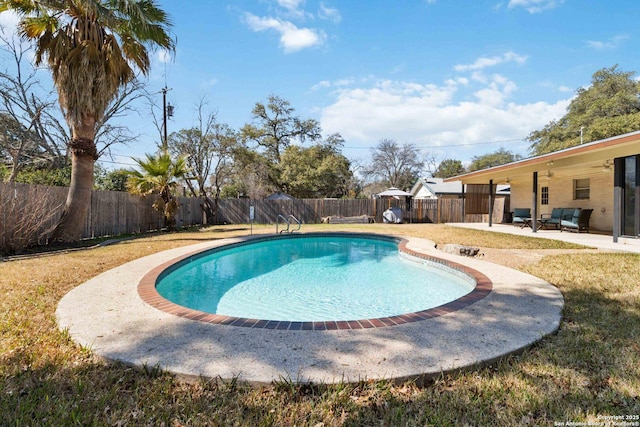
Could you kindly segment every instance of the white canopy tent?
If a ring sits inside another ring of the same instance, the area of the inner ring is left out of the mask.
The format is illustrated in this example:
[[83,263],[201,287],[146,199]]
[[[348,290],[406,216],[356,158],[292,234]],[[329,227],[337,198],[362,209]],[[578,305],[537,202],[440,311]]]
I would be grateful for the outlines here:
[[[391,187],[375,196],[380,197],[385,197],[394,198],[399,200],[403,196],[407,202],[407,210],[411,209],[409,208],[409,202],[413,196],[413,194],[399,189],[395,187]],[[390,223],[402,223],[404,218],[404,214],[402,208],[398,207],[390,207],[383,214],[383,221]]]
[[378,197],[413,197],[412,193],[409,193],[405,191],[399,189],[395,187],[390,187],[390,188],[382,192],[377,194]]

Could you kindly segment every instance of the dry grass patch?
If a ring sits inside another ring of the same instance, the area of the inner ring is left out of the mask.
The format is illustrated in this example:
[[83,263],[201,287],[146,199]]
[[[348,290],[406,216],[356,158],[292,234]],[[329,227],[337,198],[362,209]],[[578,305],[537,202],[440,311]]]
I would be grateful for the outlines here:
[[[248,234],[248,230],[235,227],[215,227],[208,230],[140,238],[97,249],[0,263],[0,425],[311,425],[499,425],[552,425],[557,421],[595,421],[598,415],[640,415],[640,284],[640,256],[620,254],[576,254],[549,256],[524,269],[559,286],[566,299],[564,318],[559,331],[523,353],[488,366],[440,378],[428,384],[377,382],[323,386],[295,385],[285,379],[268,386],[254,388],[234,382],[202,381],[190,384],[151,367],[142,370],[103,362],[72,342],[64,331],[58,331],[55,320],[55,305],[66,292],[103,271],[148,254],[205,240]],[[456,243],[497,248],[551,249],[560,245],[551,241],[432,225],[305,226],[305,231],[328,230],[371,231],[428,238],[440,243]],[[274,227],[254,227],[254,233],[273,233]]]
[[439,246],[449,243],[453,243],[471,246],[490,248],[513,249],[584,249],[584,246],[564,242],[556,240],[552,240],[499,233],[488,231],[468,229],[440,224],[377,224],[327,224],[305,225],[303,231],[343,231],[368,232],[401,236],[410,236],[432,240]]

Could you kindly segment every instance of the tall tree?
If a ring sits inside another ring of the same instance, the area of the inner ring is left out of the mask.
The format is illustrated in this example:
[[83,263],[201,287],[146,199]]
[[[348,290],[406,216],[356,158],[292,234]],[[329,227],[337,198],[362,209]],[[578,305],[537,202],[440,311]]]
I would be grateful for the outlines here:
[[376,147],[371,150],[371,161],[363,170],[365,176],[372,177],[380,180],[386,185],[403,189],[410,188],[418,178],[424,169],[424,158],[419,148],[412,144],[408,143],[400,146],[396,141],[389,139],[382,139]]
[[350,183],[353,175],[350,169],[350,161],[340,153],[340,148],[343,144],[343,138],[338,134],[332,134],[322,143],[315,144],[309,147],[303,147],[296,145],[289,146],[283,153],[281,165],[281,175],[285,192],[297,198],[308,198],[341,197],[348,195]]
[[103,173],[96,177],[96,188],[101,190],[114,191],[118,191],[122,192],[127,191],[127,181],[130,175],[128,170],[123,168],[109,171],[108,172],[103,170]]
[[203,197],[203,205],[208,221],[213,220],[218,204],[222,187],[226,184],[233,170],[233,156],[237,146],[237,135],[228,125],[217,123],[215,113],[204,113],[205,101],[201,100],[197,108],[198,116],[198,125],[190,129],[184,129],[171,134],[168,141],[169,149],[173,154],[186,157],[190,172],[190,178],[185,181],[194,197]]
[[278,166],[281,161],[281,155],[288,146],[296,142],[303,143],[308,140],[312,142],[320,140],[321,136],[321,130],[317,121],[313,119],[304,120],[294,115],[295,110],[291,106],[289,102],[274,95],[270,95],[267,104],[257,103],[252,111],[253,122],[244,126],[241,130],[241,136],[248,146],[252,142],[256,145],[255,150],[260,156],[255,169],[267,175],[262,178],[266,180],[271,188],[285,191],[280,178],[280,170]]
[[0,12],[14,10],[20,17],[19,27],[21,35],[36,42],[35,59],[36,66],[46,62],[52,73],[54,83],[57,89],[59,102],[71,131],[70,149],[72,164],[72,177],[64,212],[53,234],[55,240],[72,241],[80,238],[90,203],[93,184],[93,171],[98,152],[95,142],[96,127],[102,120],[110,102],[116,97],[119,88],[135,78],[133,65],[146,75],[151,67],[147,47],[159,47],[173,50],[173,42],[167,33],[170,25],[167,15],[156,4],[154,0],[123,1],[113,0],[0,0]]
[[311,119],[303,120],[294,115],[294,111],[289,102],[275,95],[270,95],[267,104],[257,103],[252,111],[253,123],[245,125],[241,130],[244,137],[253,141],[264,150],[265,156],[274,163],[279,163],[282,151],[294,141],[304,142],[308,139],[313,142],[321,138],[321,133],[318,121]]
[[469,172],[485,169],[513,162],[522,159],[521,155],[513,153],[501,147],[497,151],[479,156],[474,156],[468,168]]
[[438,178],[447,178],[459,175],[465,173],[465,168],[460,160],[450,159],[446,159],[439,163],[432,175]]
[[579,88],[576,92],[576,96],[569,105],[565,116],[546,125],[543,129],[532,132],[527,138],[531,142],[530,150],[533,155],[539,155],[593,141],[626,133],[640,129],[640,82],[634,78],[635,72],[620,71],[617,65],[610,68],[604,68],[594,73],[592,77],[591,86],[587,88]]

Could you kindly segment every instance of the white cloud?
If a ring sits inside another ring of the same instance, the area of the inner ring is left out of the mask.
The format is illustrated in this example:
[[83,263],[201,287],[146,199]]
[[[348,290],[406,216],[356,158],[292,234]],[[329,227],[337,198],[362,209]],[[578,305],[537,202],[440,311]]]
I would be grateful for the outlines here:
[[155,53],[156,58],[160,63],[165,64],[172,62],[173,58],[171,52],[162,48]]
[[15,12],[11,11],[8,11],[0,13],[0,34],[5,38],[16,43],[16,44],[20,44],[21,42],[20,36],[18,34],[18,24],[21,18]]
[[246,25],[252,30],[257,32],[271,30],[276,31],[280,36],[280,44],[286,54],[325,44],[328,38],[326,33],[320,28],[300,27],[300,22],[313,21],[318,22],[322,20],[338,23],[343,19],[338,9],[328,6],[321,1],[315,14],[305,9],[305,0],[270,0],[266,3],[278,5],[272,11],[273,16],[259,16],[250,12],[244,12],[243,19]]
[[593,41],[589,40],[586,42],[588,46],[594,49],[599,50],[607,50],[614,49],[621,45],[624,40],[628,39],[629,36],[619,35],[613,37],[608,40],[604,41]]
[[214,77],[213,77],[202,82],[201,87],[206,89],[210,88],[214,86],[218,83],[218,79]]
[[319,82],[318,83],[311,87],[311,91],[316,91],[325,88],[330,88],[332,85],[330,81],[324,80]]
[[481,57],[471,64],[460,64],[454,66],[454,70],[461,72],[468,71],[476,71],[506,63],[513,62],[518,64],[522,64],[527,61],[527,56],[519,55],[511,51],[509,51],[501,55],[490,57]]
[[335,81],[324,80],[319,82],[311,87],[311,91],[316,91],[321,89],[338,88],[347,86],[351,85],[356,81],[352,78],[342,78],[344,79],[333,80]]
[[293,11],[297,10],[300,6],[300,5],[304,3],[304,0],[277,0],[278,5],[287,9],[291,11]]
[[499,75],[494,75],[492,78],[490,83],[485,87],[475,92],[474,95],[478,100],[480,104],[496,107],[502,106],[509,97],[517,88],[515,83]]
[[290,19],[304,20],[307,15],[307,13],[301,8],[304,4],[304,0],[276,0],[276,2],[283,10],[278,10],[278,16],[285,16]]
[[323,31],[309,28],[299,28],[291,22],[282,20],[275,18],[264,18],[256,16],[250,13],[245,13],[245,21],[251,30],[258,32],[268,30],[273,30],[280,34],[280,44],[286,53],[292,53],[307,48],[322,45],[326,39],[326,35]]
[[444,82],[448,85],[458,85],[465,86],[469,84],[469,79],[463,77],[459,77],[454,79],[449,79]]
[[[472,145],[487,141],[522,140],[531,132],[564,115],[570,99],[562,100],[552,104],[543,102],[520,104],[509,101],[510,96],[517,88],[516,84],[504,76],[493,75],[483,87],[467,88],[470,82],[466,80],[447,80],[441,85],[411,83],[396,81],[382,80],[365,87],[344,88],[336,92],[336,100],[321,111],[321,126],[327,133],[340,132],[345,139],[347,147],[372,147],[382,138],[391,138],[403,143],[408,142],[421,146],[442,146],[442,149],[428,149],[441,155],[467,161],[473,156],[493,151],[500,146],[482,145]],[[513,151],[524,154],[529,143],[521,142],[519,148]]]
[[319,6],[319,10],[318,15],[320,18],[329,20],[336,23],[340,22],[342,18],[340,13],[338,9],[327,7],[322,1]]
[[12,10],[0,13],[0,27],[2,27],[9,31],[14,31],[17,27],[20,20],[19,16],[14,12]]
[[561,85],[559,85],[559,86],[554,83],[550,81],[544,81],[540,83],[540,87],[544,88],[561,93],[573,93],[575,90],[567,86]]
[[532,14],[537,13],[543,12],[543,11],[557,7],[565,1],[563,0],[509,0],[508,8],[522,7]]

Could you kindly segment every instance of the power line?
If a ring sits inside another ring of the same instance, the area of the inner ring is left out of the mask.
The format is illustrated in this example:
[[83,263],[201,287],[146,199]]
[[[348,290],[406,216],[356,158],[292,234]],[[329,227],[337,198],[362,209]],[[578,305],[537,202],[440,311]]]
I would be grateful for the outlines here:
[[98,161],[101,163],[107,163],[119,165],[130,166],[138,166],[137,164],[133,163],[120,162],[112,160],[108,160],[100,159]]
[[[466,146],[484,145],[491,144],[500,144],[510,142],[524,142],[523,138],[519,139],[513,139],[493,141],[488,141],[473,143],[448,144],[444,145],[415,145],[419,148],[444,148]],[[376,148],[373,146],[345,146],[342,148],[357,149],[367,149]]]

